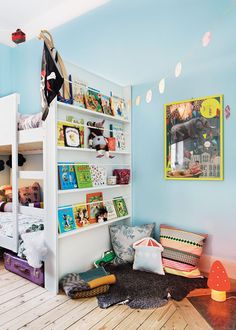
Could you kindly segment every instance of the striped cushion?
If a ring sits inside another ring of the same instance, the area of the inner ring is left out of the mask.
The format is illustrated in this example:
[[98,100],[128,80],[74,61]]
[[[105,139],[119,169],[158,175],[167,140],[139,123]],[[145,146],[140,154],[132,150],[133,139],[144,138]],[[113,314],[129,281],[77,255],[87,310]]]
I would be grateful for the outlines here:
[[160,225],[160,242],[164,249],[162,256],[163,256],[163,264],[166,272],[177,275],[194,278],[193,277],[200,277],[200,272],[197,267],[203,248],[203,243],[207,236],[207,235],[198,234],[182,230],[172,227],[164,225]]

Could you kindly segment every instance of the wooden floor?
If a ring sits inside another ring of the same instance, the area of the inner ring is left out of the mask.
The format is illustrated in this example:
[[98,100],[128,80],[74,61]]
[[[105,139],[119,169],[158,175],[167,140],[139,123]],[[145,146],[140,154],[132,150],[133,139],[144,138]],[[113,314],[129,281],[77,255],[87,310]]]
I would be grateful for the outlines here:
[[184,329],[191,330],[212,329],[190,303],[186,298],[181,302],[170,302],[162,308],[146,310],[133,310],[126,306],[115,306],[105,310],[98,308],[96,298],[73,300],[62,294],[56,296],[42,288],[14,274],[7,272],[0,262],[0,329],[3,330],[7,329],[11,330],[18,329],[75,329],[79,330],[86,329],[122,329],[127,330],[138,329],[142,330],[157,329],[175,329],[180,330]]

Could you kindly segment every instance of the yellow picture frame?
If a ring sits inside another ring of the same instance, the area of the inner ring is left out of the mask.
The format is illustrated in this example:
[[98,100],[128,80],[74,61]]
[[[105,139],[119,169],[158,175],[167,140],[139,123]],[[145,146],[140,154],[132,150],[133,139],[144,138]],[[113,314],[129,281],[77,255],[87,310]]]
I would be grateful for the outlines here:
[[223,98],[223,94],[219,94],[210,96],[168,103],[164,105],[164,176],[166,180],[207,180],[220,181],[224,180],[223,143],[223,117],[224,111]]

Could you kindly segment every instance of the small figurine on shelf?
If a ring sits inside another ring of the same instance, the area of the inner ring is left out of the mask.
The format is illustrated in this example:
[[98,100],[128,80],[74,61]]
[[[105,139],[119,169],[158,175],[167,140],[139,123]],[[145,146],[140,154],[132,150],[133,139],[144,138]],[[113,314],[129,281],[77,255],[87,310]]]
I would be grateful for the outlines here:
[[98,153],[97,158],[100,158],[104,156],[104,155],[109,158],[114,158],[114,156],[111,156],[109,152],[108,142],[107,138],[103,136],[104,130],[104,124],[105,120],[101,121],[103,122],[90,122],[92,121],[87,122],[87,126],[89,127],[90,133],[88,137],[88,144],[89,148],[94,149],[96,149]]

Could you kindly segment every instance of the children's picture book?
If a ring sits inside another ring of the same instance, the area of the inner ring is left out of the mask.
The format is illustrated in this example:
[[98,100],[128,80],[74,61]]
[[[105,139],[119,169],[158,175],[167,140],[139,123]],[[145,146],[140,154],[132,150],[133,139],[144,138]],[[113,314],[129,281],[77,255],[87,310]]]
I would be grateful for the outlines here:
[[113,110],[112,110],[111,106],[110,97],[103,95],[101,95],[101,101],[103,112],[108,115],[114,116]]
[[78,127],[80,132],[80,147],[83,148],[84,148],[84,119],[80,118],[82,119],[77,119],[73,116],[71,115],[67,115],[69,116],[66,116],[67,125],[71,125],[67,123],[69,122],[72,123],[73,127]]
[[75,165],[67,165],[63,164],[65,165],[58,165],[59,181],[59,187],[61,190],[74,189],[78,188],[75,171],[74,166]]
[[76,229],[75,221],[74,218],[73,211],[71,206],[69,206],[65,208],[58,209],[58,219],[59,233],[63,233]]
[[[60,146],[65,146],[64,134],[64,130],[63,127],[65,124],[66,123],[62,121],[58,121],[57,124],[57,145]],[[75,125],[71,124],[72,125],[68,124],[66,125],[72,127]]]
[[107,172],[105,168],[101,166],[95,165],[90,165],[92,180],[94,188],[96,186],[98,186],[105,185],[107,180]]
[[78,188],[88,188],[93,187],[93,185],[91,173],[90,166],[87,164],[79,163],[81,164],[76,164],[74,165],[76,177],[77,179]]
[[118,118],[126,119],[126,109],[125,101],[124,99],[116,96],[112,96],[111,99],[111,108],[113,112],[113,115]]
[[64,137],[64,142],[66,147],[70,147],[79,148],[80,146],[80,132],[79,128],[75,126],[76,127],[66,126],[68,125],[63,125]]
[[104,207],[106,207],[108,215],[108,220],[113,220],[111,219],[117,218],[117,216],[113,202],[114,201],[105,201],[104,203]]
[[123,129],[122,125],[116,124],[111,124],[110,127],[111,134],[116,140],[116,150],[119,151],[125,151],[126,149],[126,144],[125,140],[124,127]]
[[103,113],[101,102],[101,95],[99,91],[91,88],[88,88],[87,92],[85,96],[85,101],[86,107],[87,109],[102,113]]
[[87,85],[85,82],[81,81],[78,79],[73,79],[72,86],[73,86],[72,88],[73,104],[80,107],[85,108],[85,96],[87,89]]
[[88,225],[90,224],[89,219],[88,213],[88,209],[87,205],[83,204],[78,204],[73,206],[73,211],[75,222],[76,227],[77,229]]
[[96,216],[97,212],[98,214],[99,208],[103,206],[103,196],[102,192],[94,192],[96,193],[87,194],[86,197],[86,202],[88,206],[88,210],[89,218],[90,223],[96,223],[97,221]]
[[128,215],[128,212],[127,207],[125,201],[123,197],[118,197],[114,199],[113,200],[113,201],[116,212],[118,218],[121,217]]

